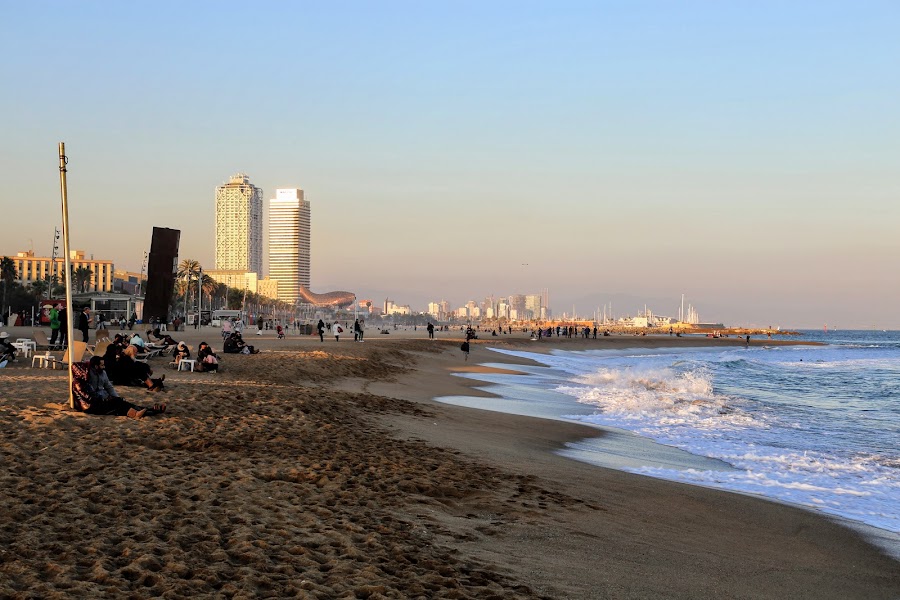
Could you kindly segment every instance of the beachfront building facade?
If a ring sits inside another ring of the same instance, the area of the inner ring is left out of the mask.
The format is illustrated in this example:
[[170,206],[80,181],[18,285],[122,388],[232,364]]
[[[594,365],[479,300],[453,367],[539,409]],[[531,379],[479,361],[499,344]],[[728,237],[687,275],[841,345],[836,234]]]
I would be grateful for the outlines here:
[[229,182],[217,187],[215,191],[215,271],[241,271],[259,276],[262,270],[263,234],[263,203],[262,190],[252,184],[247,174],[239,173],[230,178]]
[[279,281],[268,277],[257,280],[257,293],[271,299],[279,299],[280,283]]
[[278,299],[292,303],[298,301],[300,287],[310,288],[310,240],[311,236],[310,207],[304,196],[304,190],[297,188],[276,190],[275,198],[270,199],[269,206],[269,277],[278,282]]
[[133,295],[140,295],[145,288],[146,277],[143,272],[140,273],[116,269],[113,274],[113,291]]
[[203,272],[218,283],[224,284],[229,287],[255,293],[258,293],[258,274],[255,272],[250,272],[243,270],[213,270]]
[[[70,262],[73,273],[74,292],[109,292],[113,291],[114,271],[113,261],[108,260],[96,260],[93,256],[87,257],[84,250],[72,250],[70,254]],[[49,281],[54,277],[59,284],[64,284],[65,278],[65,260],[61,257],[36,257],[33,251],[18,252],[12,259],[15,266],[18,282],[24,285],[37,281]],[[86,277],[81,277],[82,272]]]

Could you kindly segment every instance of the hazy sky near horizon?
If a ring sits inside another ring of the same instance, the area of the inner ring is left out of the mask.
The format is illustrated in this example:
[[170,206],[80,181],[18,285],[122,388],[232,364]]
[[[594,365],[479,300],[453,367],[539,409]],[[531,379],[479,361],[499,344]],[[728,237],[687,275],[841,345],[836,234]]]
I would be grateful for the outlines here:
[[707,321],[792,327],[900,327],[900,35],[898,2],[259,2],[3,2],[7,26],[3,39],[0,150],[1,255],[31,249],[49,256],[54,226],[61,223],[57,142],[66,142],[72,246],[138,272],[154,225],[182,230],[180,254],[213,269],[214,189],[236,172],[246,172],[269,200],[278,187],[302,187],[311,201],[313,222],[312,289],[346,289],[379,302],[386,296],[421,311],[428,300],[467,301],[549,288],[553,310],[586,313],[613,299],[616,314],[635,314],[646,302],[656,313],[673,315],[683,293]]

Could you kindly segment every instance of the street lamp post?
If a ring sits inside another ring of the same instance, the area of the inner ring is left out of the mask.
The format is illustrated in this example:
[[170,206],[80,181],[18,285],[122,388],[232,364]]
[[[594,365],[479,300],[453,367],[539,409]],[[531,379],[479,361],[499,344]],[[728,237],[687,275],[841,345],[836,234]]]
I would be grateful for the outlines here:
[[196,322],[195,327],[199,330],[202,326],[201,318],[202,312],[202,280],[203,278],[202,269],[200,266],[198,276],[198,292],[197,290],[198,300]]
[[192,279],[190,269],[185,272],[186,279],[183,314],[183,321],[185,325],[185,331],[187,327],[187,317],[188,297],[190,289],[191,279]]
[[145,251],[140,273],[137,292],[136,296],[140,296],[142,292],[143,276],[147,266],[148,256],[148,252]]
[[48,272],[48,300],[52,300],[53,273],[55,265],[55,260],[58,249],[58,242],[60,235],[59,227],[55,229],[51,259]]

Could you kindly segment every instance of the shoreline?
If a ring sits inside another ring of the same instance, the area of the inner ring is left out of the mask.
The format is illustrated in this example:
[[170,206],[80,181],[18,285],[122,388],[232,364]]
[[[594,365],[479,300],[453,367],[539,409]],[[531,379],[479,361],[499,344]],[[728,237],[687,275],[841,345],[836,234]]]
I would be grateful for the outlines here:
[[[819,525],[801,525],[801,529],[820,527],[826,528],[835,527],[842,530],[843,534],[832,532],[826,535],[836,538],[848,533],[851,537],[857,536],[876,553],[896,566],[895,559],[885,553],[896,548],[893,536],[879,541],[880,531],[892,536],[891,532],[875,528],[862,523],[816,511],[812,508],[748,493],[729,491],[691,484],[675,482],[584,463],[560,454],[566,443],[587,438],[604,438],[603,429],[588,425],[564,420],[549,420],[545,418],[499,413],[500,419],[483,416],[487,409],[464,407],[451,405],[451,411],[462,411],[465,416],[455,417],[462,421],[491,421],[491,429],[498,428],[510,435],[509,430],[521,429],[530,433],[536,429],[541,431],[537,439],[523,440],[508,439],[505,444],[516,446],[514,463],[520,466],[523,459],[529,466],[529,472],[534,472],[533,468],[540,463],[550,463],[549,470],[542,467],[540,471],[542,476],[572,471],[576,479],[592,480],[592,475],[582,471],[597,469],[597,480],[613,479],[621,483],[619,476],[624,476],[629,485],[636,485],[628,477],[646,481],[637,486],[643,488],[645,484],[652,488],[657,482],[662,487],[672,486],[689,488],[691,492],[680,492],[703,497],[704,502],[729,503],[729,496],[736,503],[748,502],[747,511],[764,515],[760,520],[765,523],[785,518],[781,511],[798,512],[802,514],[801,520],[811,519]],[[447,367],[448,373],[464,373],[467,378],[452,377],[462,382],[447,382],[433,387],[451,391],[455,394],[479,397],[489,397],[495,395],[481,388],[493,385],[477,380],[477,373],[470,367]],[[482,449],[496,450],[497,446],[493,444],[472,444],[468,438],[418,430],[427,440],[434,440],[474,454],[481,454]],[[509,355],[493,354],[485,363],[509,365],[511,371],[517,365],[534,363],[526,359]],[[404,398],[425,402],[434,401],[417,385],[406,383],[404,391],[395,393]],[[510,467],[508,455],[502,455],[496,458],[503,467]],[[815,597],[829,597],[829,592],[820,590]],[[673,340],[672,346],[692,346],[698,344],[681,344]],[[428,369],[430,377],[440,375],[433,369]],[[568,462],[571,466],[570,470],[558,461]],[[488,366],[481,373],[495,370]],[[627,343],[623,340],[620,348],[625,349]],[[768,526],[757,522],[765,530]],[[772,512],[779,513],[777,517],[772,517]],[[724,495],[727,499],[721,500],[719,495]],[[763,593],[762,597],[775,597]],[[521,455],[524,446],[528,451]],[[557,481],[563,487],[567,487],[563,482]],[[447,352],[453,354],[452,346]],[[785,345],[795,345],[795,341]],[[379,393],[384,390],[376,388]]]
[[[571,440],[554,452],[560,456],[594,466],[629,472],[629,468],[642,466],[647,467],[688,468],[720,470],[731,470],[736,469],[727,462],[663,444],[630,431],[607,426],[587,424],[565,418],[558,415],[546,416],[538,414],[519,412],[501,407],[490,406],[479,409],[587,426],[596,431],[593,436]],[[760,499],[804,510],[833,521],[864,535],[867,541],[900,563],[900,533],[886,529],[852,518],[820,510],[813,506],[747,491],[708,486],[698,482],[686,482],[639,473],[634,473],[641,476]],[[515,371],[492,365],[506,365],[506,359],[513,359],[509,364],[514,366],[530,359],[507,354],[501,348],[481,369],[454,369],[457,374],[480,383],[476,390],[507,400],[501,393],[491,392],[491,388],[503,388],[503,384],[478,379],[478,375],[486,373],[529,375],[527,371]],[[595,442],[606,452],[611,452],[614,457],[591,460],[572,447]],[[459,402],[452,397],[437,397],[436,401],[456,406],[472,407],[470,403]],[[528,347],[525,351],[538,354],[545,354],[556,348],[541,348],[536,351]],[[687,344],[681,345],[676,342],[668,347],[694,347]],[[566,348],[565,351],[579,351],[592,348]],[[622,453],[622,445],[626,446],[624,460],[616,451]],[[799,345],[794,341],[788,341],[780,345]],[[818,342],[807,345],[823,345]],[[637,347],[619,348],[625,350]]]
[[[602,598],[717,598],[721,597],[896,598],[900,593],[897,564],[855,532],[813,512],[765,500],[588,465],[555,454],[568,441],[597,435],[592,426],[449,406],[432,398],[455,394],[489,398],[478,381],[453,375],[455,368],[477,377],[483,345],[497,345],[498,339],[478,340],[468,362],[462,360],[457,336],[437,340],[373,337],[365,342],[245,336],[264,351],[252,356],[226,355],[219,375],[168,371],[163,396],[127,389],[123,395],[139,403],[167,399],[171,406],[166,415],[139,421],[89,416],[60,410],[65,373],[17,368],[0,370],[0,383],[11,395],[0,411],[0,455],[11,468],[4,474],[0,498],[9,507],[0,522],[0,595],[121,594],[196,595],[238,593],[332,597],[350,594],[395,597]],[[194,346],[203,339],[220,348],[218,332],[208,330],[175,334]],[[511,370],[528,361],[490,353]],[[632,337],[613,337],[611,344],[622,348]],[[530,349],[535,342],[500,339]]]

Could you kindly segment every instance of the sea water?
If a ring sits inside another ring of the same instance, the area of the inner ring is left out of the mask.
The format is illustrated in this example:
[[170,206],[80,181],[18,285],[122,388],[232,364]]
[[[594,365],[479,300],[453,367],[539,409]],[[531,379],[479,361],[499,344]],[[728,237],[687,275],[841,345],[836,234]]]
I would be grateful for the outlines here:
[[499,352],[535,360],[543,367],[520,367],[527,375],[470,375],[494,385],[484,388],[500,396],[496,399],[452,397],[442,401],[520,414],[576,421],[607,429],[604,438],[569,443],[561,453],[576,459],[664,479],[757,495],[805,506],[889,532],[894,545],[900,532],[900,332],[864,331],[804,332],[799,340],[821,342],[825,345],[728,347],[688,348],[568,351],[556,349],[549,354],[495,349]]

